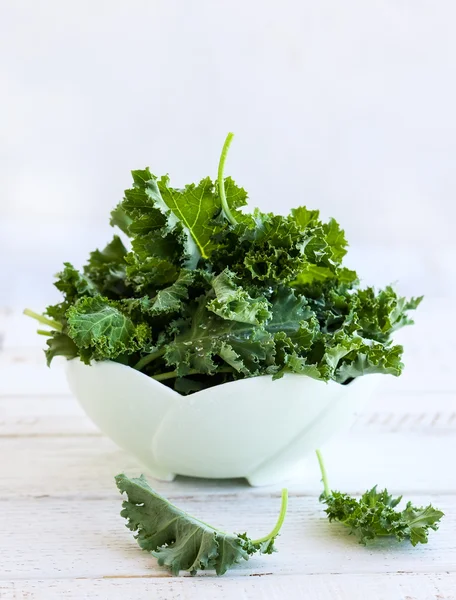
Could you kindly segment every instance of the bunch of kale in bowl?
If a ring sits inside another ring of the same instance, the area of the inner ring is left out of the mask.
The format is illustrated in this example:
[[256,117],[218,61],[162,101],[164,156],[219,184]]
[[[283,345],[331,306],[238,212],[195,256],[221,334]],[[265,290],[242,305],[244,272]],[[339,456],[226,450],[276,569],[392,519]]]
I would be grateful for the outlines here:
[[245,210],[248,194],[229,177],[224,178],[223,171],[231,134],[222,151],[217,182],[208,178],[180,189],[172,188],[168,176],[156,177],[148,169],[133,171],[133,184],[111,215],[111,224],[121,230],[103,250],[94,250],[81,272],[66,262],[54,285],[63,293],[63,302],[46,308],[46,317],[25,311],[46,325],[48,363],[58,354],[70,358],[78,357],[84,362],[111,360],[133,367],[185,394],[236,379],[269,374],[275,379],[290,371],[325,381],[332,380],[343,384],[368,373],[401,374],[402,347],[391,342],[393,332],[411,322],[406,312],[417,307],[421,298],[406,300],[389,287],[380,291],[361,287],[357,274],[343,265],[347,244],[344,233],[334,219],[322,223],[318,211],[299,206],[286,216]]

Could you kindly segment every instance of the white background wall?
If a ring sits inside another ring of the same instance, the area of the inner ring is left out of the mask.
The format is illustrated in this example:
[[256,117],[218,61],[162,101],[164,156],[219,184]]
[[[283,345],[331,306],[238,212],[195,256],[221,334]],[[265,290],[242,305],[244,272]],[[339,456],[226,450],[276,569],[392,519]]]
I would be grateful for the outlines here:
[[[157,175],[168,171],[178,185],[215,173],[221,145],[228,130],[236,132],[226,171],[249,191],[252,204],[280,212],[302,203],[337,218],[345,228],[358,262],[367,270],[375,259],[382,279],[406,278],[413,292],[445,293],[453,260],[456,184],[456,4],[451,0],[346,0],[218,1],[202,0],[78,0],[5,0],[0,3],[0,177],[0,246],[7,271],[25,273],[18,298],[50,288],[43,276],[56,270],[64,259],[79,260],[93,245],[105,241],[108,213],[130,182],[129,170],[149,165]],[[0,301],[12,293],[4,285]],[[440,283],[430,279],[437,271]]]

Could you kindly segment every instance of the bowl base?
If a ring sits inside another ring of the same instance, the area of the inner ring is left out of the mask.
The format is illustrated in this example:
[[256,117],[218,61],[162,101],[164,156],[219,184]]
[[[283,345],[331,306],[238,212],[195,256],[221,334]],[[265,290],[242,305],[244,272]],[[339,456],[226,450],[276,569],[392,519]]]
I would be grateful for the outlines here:
[[172,482],[176,478],[176,474],[165,470],[163,470],[158,467],[150,465],[150,463],[143,461],[145,466],[147,470],[147,475],[159,481],[166,482]]

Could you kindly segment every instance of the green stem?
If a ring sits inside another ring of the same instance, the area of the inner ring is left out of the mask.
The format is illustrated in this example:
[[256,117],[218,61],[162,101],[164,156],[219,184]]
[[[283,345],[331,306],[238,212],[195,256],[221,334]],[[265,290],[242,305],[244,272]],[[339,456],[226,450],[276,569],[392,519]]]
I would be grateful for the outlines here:
[[[179,376],[176,370],[172,371],[150,376],[157,381],[161,381],[169,379],[176,378]],[[223,368],[217,369],[217,373],[229,373],[234,372],[232,368],[226,367],[228,368]],[[185,375],[189,375],[202,374],[200,370],[194,369],[190,369]]]
[[285,487],[282,491],[281,502],[281,507],[279,516],[276,524],[272,531],[268,535],[256,540],[252,540],[252,544],[260,544],[269,541],[277,536],[282,526],[285,519],[286,514],[288,505],[288,491]]
[[[175,378],[179,375],[177,375],[177,371],[171,371],[152,376],[152,378],[159,382],[162,381],[169,379]],[[191,374],[191,373],[192,372],[188,373]]]
[[234,134],[230,132],[227,136],[224,144],[220,158],[218,170],[218,184],[219,192],[221,200],[222,207],[225,215],[232,225],[236,225],[237,223],[229,208],[226,197],[224,182],[224,167],[228,151],[232,141]]
[[51,331],[39,329],[37,330],[37,334],[45,336],[52,336],[53,332]]
[[52,328],[60,332],[62,331],[62,325],[56,321],[49,319],[44,316],[37,313],[29,309],[24,309],[23,314],[35,319],[39,322]]
[[139,370],[140,370],[145,366],[154,360],[160,357],[164,354],[165,350],[166,349],[161,349],[156,351],[142,358],[135,364],[133,368]]
[[322,477],[322,480],[324,488],[324,495],[327,497],[331,495],[331,492],[328,481],[326,469],[324,464],[323,459],[321,452],[317,448],[316,453],[317,457]]

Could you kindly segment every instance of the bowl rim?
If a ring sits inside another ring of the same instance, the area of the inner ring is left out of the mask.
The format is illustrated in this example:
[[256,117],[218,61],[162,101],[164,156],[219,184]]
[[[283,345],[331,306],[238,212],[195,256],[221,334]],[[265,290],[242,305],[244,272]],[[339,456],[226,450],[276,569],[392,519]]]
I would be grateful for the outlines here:
[[364,377],[358,377],[354,379],[348,384],[344,385],[332,380],[327,381],[315,379],[303,374],[287,372],[281,378],[274,380],[271,374],[264,374],[226,382],[197,391],[187,395],[181,394],[170,387],[140,371],[130,366],[110,360],[97,361],[93,361],[89,364],[82,362],[79,357],[75,357],[66,361],[65,369],[69,369],[70,365],[78,365],[77,368],[89,367],[97,370],[108,365],[118,369],[126,369],[135,373],[135,377],[137,376],[144,381],[148,380],[148,385],[155,386],[163,393],[167,393],[174,398],[182,399],[195,398],[201,394],[214,393],[214,389],[227,389],[241,386],[245,386],[246,382],[253,380],[263,380],[267,378],[272,382],[292,379],[305,378],[303,379],[327,386],[330,384],[340,386],[340,391],[347,391],[348,388],[352,388],[354,383]]

